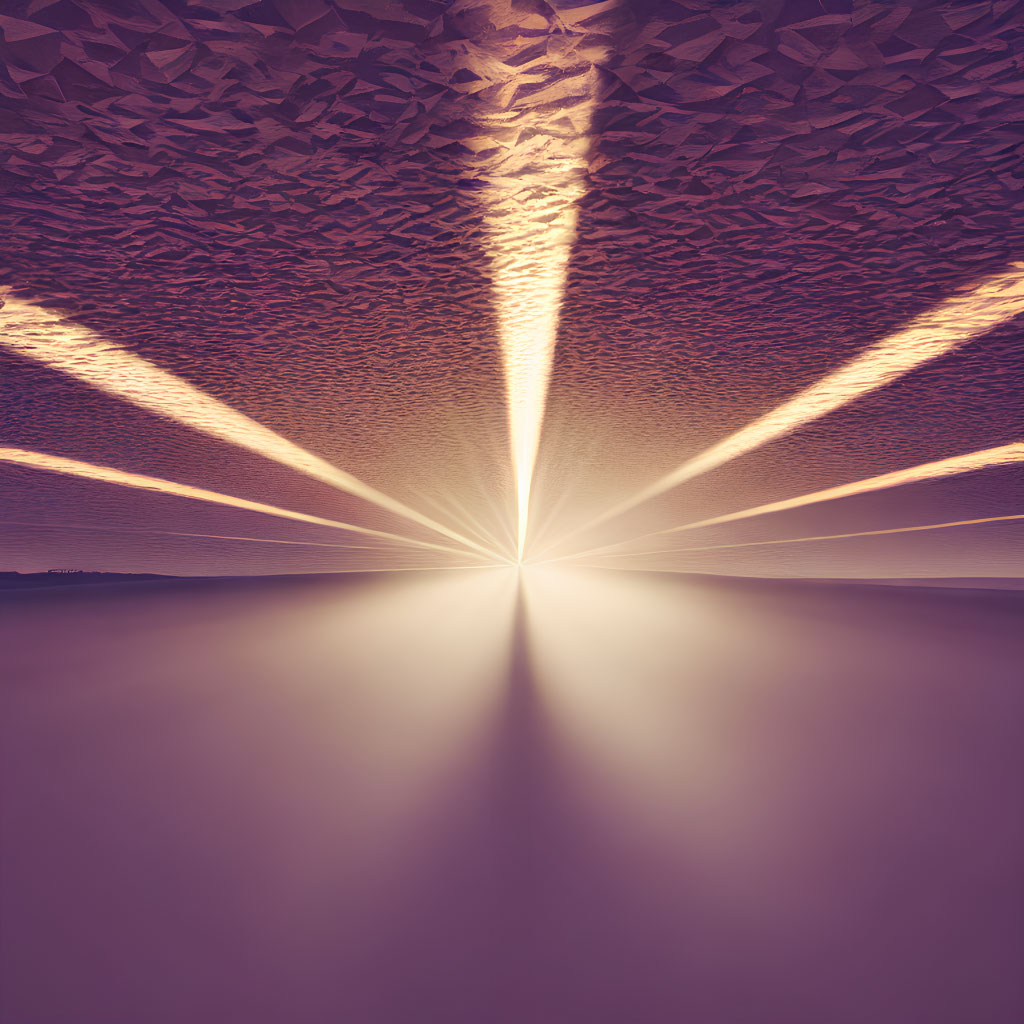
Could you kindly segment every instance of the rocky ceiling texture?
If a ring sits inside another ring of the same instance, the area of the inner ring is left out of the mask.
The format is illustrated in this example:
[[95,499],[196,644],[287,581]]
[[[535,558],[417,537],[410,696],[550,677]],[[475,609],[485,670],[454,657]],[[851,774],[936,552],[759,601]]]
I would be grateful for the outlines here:
[[[7,296],[51,310],[172,373],[381,490],[439,517],[459,514],[502,542],[512,533],[511,477],[485,196],[572,143],[584,164],[533,496],[539,531],[583,521],[791,396],[925,310],[1024,258],[1022,2],[771,0],[764,2],[432,2],[428,0],[213,0],[207,4],[150,0],[7,0],[0,15],[0,282]],[[1020,321],[1012,320],[844,409],[649,503],[633,532],[641,532],[1024,438],[1024,351]],[[294,571],[397,566],[394,550],[318,548],[322,529],[6,466],[3,545],[24,568],[52,563],[194,572]],[[80,459],[391,531],[395,517],[263,459],[133,407],[3,350],[2,444]],[[1006,523],[923,535],[662,556],[666,566],[707,571],[878,575],[1024,572],[1024,530]],[[716,531],[710,542],[856,531],[1024,512],[1020,469],[1003,467],[762,520],[756,534]],[[227,540],[228,535],[305,542],[287,545]],[[585,124],[576,79],[589,81]]]

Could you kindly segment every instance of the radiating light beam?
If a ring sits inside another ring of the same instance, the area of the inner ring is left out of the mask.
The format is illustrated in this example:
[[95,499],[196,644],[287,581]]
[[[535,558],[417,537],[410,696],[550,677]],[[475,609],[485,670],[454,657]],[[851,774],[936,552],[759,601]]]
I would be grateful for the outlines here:
[[424,504],[425,506],[448,516],[467,533],[488,544],[494,545],[493,551],[502,546],[501,542],[472,511],[466,504],[460,501],[450,492],[445,492],[446,502],[439,494],[429,494],[418,489],[415,493],[417,501]]
[[1022,441],[939,460],[790,498],[668,529],[657,533],[672,533],[731,522],[819,503],[989,468],[1024,462],[1024,441]]
[[246,449],[402,517],[492,558],[498,556],[483,546],[362,482],[169,372],[101,337],[95,332],[63,318],[59,313],[14,298],[6,298],[0,312],[0,343],[10,351],[61,372],[99,390],[206,435]]
[[103,482],[125,487],[180,497],[301,522],[399,542],[406,545],[451,553],[466,557],[467,553],[460,549],[359,526],[204,489],[160,478],[138,474],[69,458],[15,448],[3,447],[0,451],[0,461],[55,473]]
[[[367,551],[380,552],[389,550],[377,544],[351,544],[332,542],[248,536],[244,535],[227,535],[188,531],[135,527],[120,525],[103,525],[96,523],[77,523],[49,520],[22,520],[0,519],[0,526],[17,526],[48,530],[72,530],[107,533],[223,540],[292,546],[312,547],[354,551]],[[465,555],[460,550],[452,548],[451,552]],[[402,544],[408,543],[403,539]]]
[[384,550],[379,545],[361,544],[362,545],[300,540],[290,540],[279,538],[255,537],[240,535],[225,535],[186,531],[168,530],[153,528],[131,527],[120,525],[103,525],[95,523],[77,523],[49,520],[22,520],[0,519],[0,526],[18,526],[46,530],[65,530],[151,536],[163,536],[189,538],[244,541],[291,546],[309,546],[349,550],[376,551]]
[[802,495],[661,530],[566,557],[570,559],[603,554],[621,546],[647,538],[720,525],[776,512],[782,512],[810,505],[956,475],[1024,462],[1024,440],[927,463]]
[[482,196],[485,232],[505,384],[510,448],[516,488],[516,553],[521,561],[525,549],[532,482],[551,375],[569,259],[576,232],[578,200],[584,195],[591,121],[596,102],[597,72],[591,63],[568,69],[549,64],[524,76],[520,85],[537,86],[500,114],[483,119],[487,151],[499,151],[483,175],[489,186]]
[[893,382],[923,364],[956,349],[1024,311],[1024,263],[1016,263],[966,291],[945,300],[912,320],[907,326],[876,343],[848,363],[798,393],[794,397],[688,461],[629,498],[617,504],[573,531],[573,535],[617,516],[731,460],[748,453]]
[[771,545],[782,545],[917,532],[930,531],[983,524],[1024,520],[1024,513],[911,526],[790,538],[779,538],[689,547],[664,549],[653,551],[627,552],[612,552],[600,557],[644,557],[720,550]]

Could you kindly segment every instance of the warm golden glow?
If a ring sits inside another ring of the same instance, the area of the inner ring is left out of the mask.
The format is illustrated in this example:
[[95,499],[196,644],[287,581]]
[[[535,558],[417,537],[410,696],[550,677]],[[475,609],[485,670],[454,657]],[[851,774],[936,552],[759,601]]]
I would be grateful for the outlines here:
[[670,533],[700,528],[797,508],[809,505],[896,487],[1015,463],[1024,462],[1024,441],[1009,444],[923,464],[841,485],[672,528],[658,533]]
[[577,203],[584,193],[590,126],[594,108],[597,75],[589,64],[566,75],[562,69],[548,67],[523,76],[522,85],[546,82],[545,87],[485,121],[484,139],[489,150],[498,147],[503,155],[489,161],[488,188],[483,197],[486,237],[505,383],[511,454],[516,487],[517,559],[522,559],[526,540],[531,486],[543,420],[570,255],[576,231]]
[[0,448],[0,461],[56,473],[162,494],[175,496],[268,515],[291,520],[380,538],[411,546],[457,554],[461,557],[474,557],[459,549],[342,522],[175,482],[63,457],[15,448]]
[[592,520],[587,526],[603,522],[729,461],[754,450],[836,410],[877,389],[886,386],[925,363],[951,351],[1024,311],[1024,264],[1015,264],[1005,271],[987,279],[971,289],[947,299],[910,322],[907,326],[872,346],[857,357],[750,424],[680,466],[646,488]]
[[[781,512],[815,504],[955,475],[1024,462],[1024,441],[1008,444],[931,462],[786,499],[646,534],[646,538],[715,526],[777,512]],[[582,558],[604,553],[631,542],[627,541],[568,556],[572,558]]]
[[[359,544],[263,537],[234,534],[219,534],[189,531],[106,525],[95,523],[75,523],[64,521],[2,519],[0,525],[29,527],[35,529],[73,530],[106,533],[235,541],[248,543],[332,549],[347,551],[365,551],[377,553],[384,549],[378,544]],[[361,567],[352,570],[331,568],[330,573],[353,571],[361,574],[373,572],[434,571],[436,566],[416,566],[375,568]],[[472,569],[487,569],[496,567],[491,563],[445,566],[445,568]],[[453,548],[442,548],[464,558],[478,557]],[[410,543],[409,539],[395,535],[395,541],[404,545]]]
[[789,538],[779,538],[679,548],[660,549],[653,551],[610,553],[602,557],[634,557],[658,555],[667,555],[763,546],[795,544],[845,539],[939,530],[967,526],[1024,520],[1024,513],[938,523],[881,529]]
[[66,374],[90,386],[204,434],[248,450],[403,517],[490,557],[495,555],[487,548],[384,494],[181,379],[53,311],[15,299],[6,299],[0,313],[0,344],[19,355]]
[[534,684],[547,727],[557,739],[558,758],[601,794],[600,807],[614,807],[636,827],[645,822],[665,822],[668,808],[687,807],[688,847],[692,853],[694,839],[710,840],[719,825],[718,799],[736,761],[736,749],[721,743],[721,729],[736,699],[734,687],[702,683],[714,672],[711,652],[717,643],[728,645],[736,614],[711,591],[698,587],[671,585],[646,575],[616,573],[575,567],[537,566],[524,569],[522,589]]

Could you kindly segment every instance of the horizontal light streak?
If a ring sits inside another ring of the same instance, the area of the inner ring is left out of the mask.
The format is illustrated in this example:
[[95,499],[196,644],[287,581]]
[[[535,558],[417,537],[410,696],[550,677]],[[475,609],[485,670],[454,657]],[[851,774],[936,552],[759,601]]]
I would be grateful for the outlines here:
[[19,526],[45,530],[69,530],[150,536],[160,536],[205,539],[230,540],[282,545],[319,547],[348,550],[375,551],[384,550],[378,545],[363,544],[361,545],[276,538],[256,537],[237,535],[223,535],[188,531],[166,530],[151,528],[130,527],[122,525],[104,525],[93,523],[73,523],[64,521],[42,520],[21,520],[1,519],[0,526]]
[[[97,524],[84,524],[38,520],[32,521],[0,520],[0,526],[23,526],[38,529],[61,530],[76,530],[88,532],[107,532],[111,533],[222,540],[268,544],[323,548],[348,551],[369,551],[380,553],[387,550],[378,545],[364,545],[233,535],[222,535],[196,532],[149,529],[118,526],[104,526]],[[493,563],[468,565],[438,565],[377,568],[363,567],[350,569],[340,568],[324,569],[323,574],[383,572],[431,571],[462,569],[481,569],[496,568]],[[463,557],[476,557],[453,548],[448,550]],[[409,543],[403,538],[399,538],[401,543]]]
[[160,478],[138,474],[69,458],[15,448],[3,447],[0,451],[0,462],[156,493],[180,497],[314,525],[328,527],[368,536],[373,536],[411,546],[457,554],[466,558],[466,552],[455,548],[363,527],[200,488]]
[[673,527],[564,557],[568,560],[606,553],[630,543],[644,539],[725,524],[777,512],[782,512],[815,504],[966,473],[1024,462],[1024,440],[935,461],[782,500]]
[[931,462],[837,486],[672,528],[656,532],[660,535],[722,524],[772,513],[786,511],[810,505],[926,481],[1015,463],[1024,462],[1024,441],[1008,444]]
[[969,290],[947,299],[912,320],[907,326],[876,343],[847,364],[803,390],[789,400],[673,470],[654,483],[585,524],[585,529],[617,516],[731,460],[748,453],[893,382],[923,364],[956,349],[976,337],[1024,312],[1024,264],[1014,264],[1008,269],[986,279]]
[[93,331],[65,319],[58,313],[18,299],[6,298],[0,312],[0,344],[12,352],[63,373],[101,391],[214,438],[238,446],[375,505],[494,558],[494,554],[485,547],[375,489],[167,371],[105,339]]
[[917,532],[993,523],[1024,520],[1024,513],[921,525],[791,538],[780,538],[691,547],[663,549],[655,551],[629,552],[611,552],[600,557],[626,558],[631,557],[645,557],[720,550],[771,545],[782,545]]

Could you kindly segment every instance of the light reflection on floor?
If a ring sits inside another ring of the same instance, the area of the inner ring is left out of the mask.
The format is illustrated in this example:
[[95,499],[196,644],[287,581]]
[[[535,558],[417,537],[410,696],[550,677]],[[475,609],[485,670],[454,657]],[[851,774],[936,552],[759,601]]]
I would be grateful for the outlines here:
[[148,585],[4,598],[0,618],[5,664],[2,876],[6,1005],[13,1021],[56,1022],[75,1004],[80,1024],[245,1022],[666,1022],[1016,1022],[1024,1003],[1016,965],[1024,948],[1018,905],[1024,817],[1014,797],[1024,760],[1019,593],[698,580],[649,574],[534,568],[368,578]]

